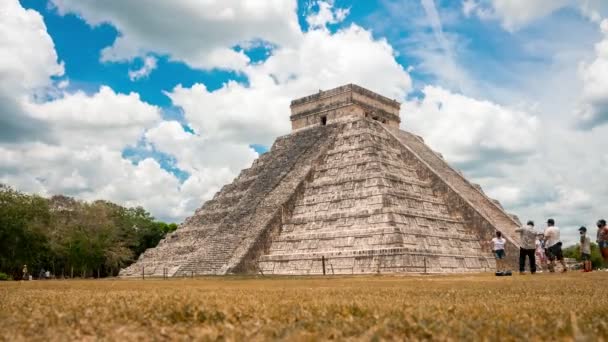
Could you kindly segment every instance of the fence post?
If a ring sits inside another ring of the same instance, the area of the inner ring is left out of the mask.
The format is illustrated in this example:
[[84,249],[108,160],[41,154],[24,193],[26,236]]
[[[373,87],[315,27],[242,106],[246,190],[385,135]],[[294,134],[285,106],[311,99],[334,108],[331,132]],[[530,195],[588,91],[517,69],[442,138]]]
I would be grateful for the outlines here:
[[145,266],[142,266],[142,280],[145,280]]
[[424,260],[424,274],[427,274],[427,259],[425,255]]
[[325,261],[325,257],[323,255],[322,258],[322,263],[323,275],[326,275]]

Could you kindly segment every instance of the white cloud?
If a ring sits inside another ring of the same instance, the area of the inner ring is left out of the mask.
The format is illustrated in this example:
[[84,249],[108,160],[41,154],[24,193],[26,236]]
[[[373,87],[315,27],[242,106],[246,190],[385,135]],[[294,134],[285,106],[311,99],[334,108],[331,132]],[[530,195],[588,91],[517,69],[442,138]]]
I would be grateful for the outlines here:
[[569,4],[572,0],[538,0],[534,1],[522,0],[493,0],[492,3],[497,15],[501,18],[503,26],[507,29],[511,31],[515,30],[527,24],[532,21],[543,17]]
[[113,25],[121,33],[112,46],[105,48],[102,53],[102,61],[122,61],[145,56],[151,52],[166,55],[175,60],[183,61],[195,68],[223,68],[240,69],[249,61],[241,54],[230,49],[235,46],[254,40],[264,40],[279,45],[287,45],[299,39],[300,33],[296,10],[296,1],[274,0],[262,1],[250,0],[201,1],[183,0],[169,1],[161,0],[149,0],[143,5],[137,1],[111,0],[107,1],[85,0],[51,0],[60,14],[75,13],[94,26],[106,23]]
[[600,25],[602,33],[604,34],[603,40],[595,45],[595,59],[590,63],[581,63],[579,72],[583,85],[581,103],[577,109],[576,115],[580,125],[584,127],[593,127],[608,122],[608,19],[604,19]]
[[538,119],[527,113],[509,108],[487,101],[481,101],[448,91],[439,87],[427,86],[423,89],[424,99],[404,103],[402,111],[402,126],[406,129],[420,133],[431,146],[445,155],[448,160],[465,168],[481,169],[484,163],[489,162],[493,157],[492,164],[517,162],[524,156],[533,152],[536,145],[536,131],[538,127]]
[[103,145],[118,149],[137,142],[145,130],[161,120],[160,109],[141,101],[137,93],[123,94],[117,94],[110,87],[102,86],[98,92],[92,95],[88,95],[80,91],[72,94],[64,93],[62,97],[48,102],[40,103],[29,103],[25,105],[26,110],[33,117],[46,123],[47,127],[53,135],[55,141],[63,145],[85,148],[96,145]]
[[[212,174],[214,170],[221,174],[234,176],[242,169],[249,166],[257,156],[256,152],[245,143],[210,135],[202,136],[185,132],[180,124],[175,121],[164,121],[155,127],[147,131],[145,135],[146,141],[151,144],[159,151],[175,156],[179,168],[193,174],[199,173],[204,174]],[[214,182],[214,188],[222,185],[231,180],[223,178]]]
[[220,89],[210,92],[201,83],[188,88],[178,86],[172,92],[168,93],[174,104],[183,108],[186,118],[197,133],[204,137],[250,144],[255,143],[269,144],[278,135],[289,133],[289,104],[292,99],[323,89],[330,88],[348,83],[356,83],[374,90],[392,98],[403,99],[411,89],[411,80],[407,72],[394,60],[394,51],[385,40],[375,40],[368,31],[354,25],[332,34],[322,29],[312,30],[305,33],[300,43],[296,46],[279,48],[265,61],[259,64],[249,66],[243,71],[250,81],[248,86],[229,81]]
[[334,4],[333,1],[315,1],[310,5],[316,4],[318,7],[318,11],[309,14],[306,18],[306,20],[311,29],[327,29],[327,24],[335,24],[343,21],[348,15],[350,10],[346,8],[339,8],[335,9],[333,8]]
[[503,27],[510,32],[516,31],[537,20],[547,16],[561,9],[569,7],[578,10],[580,14],[592,21],[597,22],[608,13],[608,4],[602,0],[536,0],[532,1],[526,0],[464,0],[462,8],[463,12],[467,17],[473,14],[483,20],[488,20],[497,19],[501,21]]
[[0,54],[0,142],[42,138],[44,134],[44,127],[36,120],[30,117],[23,111],[22,104],[31,100],[36,94],[44,94],[45,88],[51,85],[50,76],[61,76],[64,72],[63,64],[59,63],[52,39],[47,33],[43,19],[38,12],[24,9],[17,0],[5,0],[0,3]]
[[157,59],[153,56],[146,56],[143,60],[143,64],[140,69],[133,70],[129,70],[128,74],[131,81],[135,81],[144,78],[148,77],[151,72],[157,68]]
[[27,91],[48,86],[51,82],[48,77],[61,75],[64,73],[63,64],[57,62],[58,58],[52,40],[48,34],[42,17],[37,11],[23,9],[17,0],[5,0],[0,3],[0,46],[3,46],[0,50],[0,91],[12,90],[13,94],[22,94]]

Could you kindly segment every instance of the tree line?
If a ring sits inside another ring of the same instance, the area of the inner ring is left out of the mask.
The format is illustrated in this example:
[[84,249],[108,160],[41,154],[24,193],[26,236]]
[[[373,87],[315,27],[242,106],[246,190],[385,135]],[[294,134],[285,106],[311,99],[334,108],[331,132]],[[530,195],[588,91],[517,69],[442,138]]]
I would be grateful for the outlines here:
[[148,248],[156,246],[165,235],[177,229],[177,224],[157,221],[143,207],[127,208],[108,201],[100,200],[90,202],[80,201],[70,197],[60,195],[47,198],[14,190],[8,186],[0,184],[0,271],[16,279],[21,279],[23,266],[27,264],[28,272],[36,276],[42,269],[47,270],[56,277],[104,277],[117,275],[119,270],[133,262]]

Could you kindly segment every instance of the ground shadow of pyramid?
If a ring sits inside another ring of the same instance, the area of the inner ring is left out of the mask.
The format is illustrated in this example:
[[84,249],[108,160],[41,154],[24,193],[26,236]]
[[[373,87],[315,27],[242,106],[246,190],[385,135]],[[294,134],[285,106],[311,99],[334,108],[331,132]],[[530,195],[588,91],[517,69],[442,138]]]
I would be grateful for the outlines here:
[[181,276],[240,273],[287,274],[347,274],[412,272],[425,273],[477,272],[493,270],[495,265],[489,246],[484,243],[492,238],[496,230],[501,230],[508,239],[507,254],[513,264],[518,248],[515,230],[520,224],[517,218],[505,212],[498,202],[487,197],[478,185],[468,182],[461,173],[452,168],[419,137],[399,129],[399,103],[355,85],[350,84],[292,101],[292,133],[278,138],[269,152],[262,155],[230,184],[224,187],[155,248],[147,250],[135,263],[120,272],[121,276]]

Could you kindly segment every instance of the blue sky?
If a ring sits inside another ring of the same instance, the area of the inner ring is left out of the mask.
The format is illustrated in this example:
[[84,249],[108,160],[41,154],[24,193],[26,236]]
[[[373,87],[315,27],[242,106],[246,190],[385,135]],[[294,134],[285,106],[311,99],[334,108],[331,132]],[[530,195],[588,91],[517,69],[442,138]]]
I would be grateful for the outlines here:
[[473,0],[281,1],[250,4],[236,0],[192,6],[187,0],[169,2],[150,0],[138,3],[62,0],[8,0],[1,7],[0,31],[8,58],[1,62],[0,96],[3,100],[0,155],[10,162],[0,169],[0,181],[26,191],[44,194],[63,193],[85,199],[105,198],[129,205],[143,205],[159,218],[179,222],[269,148],[276,136],[289,133],[289,100],[321,89],[354,82],[402,101],[402,128],[423,135],[428,143],[514,213],[539,221],[554,215],[564,226],[591,225],[605,211],[606,185],[602,183],[608,156],[600,144],[608,119],[608,6],[601,1],[548,0],[528,1]]

